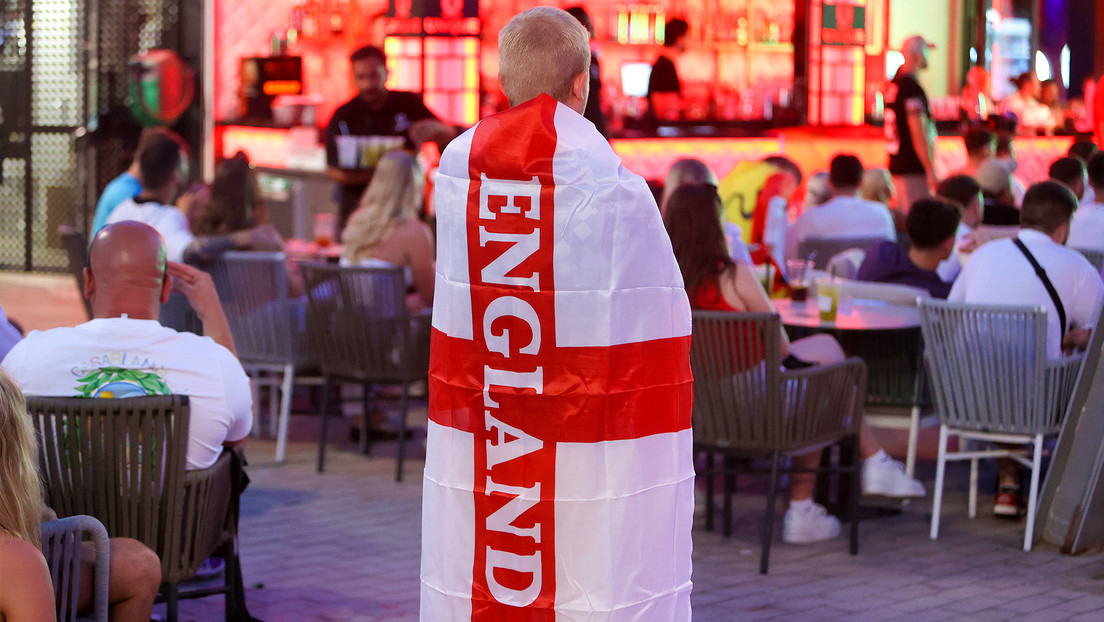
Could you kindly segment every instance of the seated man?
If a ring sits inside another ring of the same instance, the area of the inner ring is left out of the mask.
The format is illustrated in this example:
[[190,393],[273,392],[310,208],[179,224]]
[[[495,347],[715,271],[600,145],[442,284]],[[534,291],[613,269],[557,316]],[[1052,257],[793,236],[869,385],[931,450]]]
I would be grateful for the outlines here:
[[967,155],[967,165],[955,174],[959,175],[976,176],[981,166],[994,157],[996,146],[996,136],[988,130],[983,128],[972,128],[964,134],[963,139]]
[[797,257],[800,242],[811,238],[883,238],[894,243],[897,238],[893,219],[886,205],[863,199],[858,196],[864,173],[863,165],[855,155],[842,154],[834,157],[829,168],[829,182],[833,192],[833,198],[821,205],[805,210],[790,229],[787,244],[787,258]]
[[979,245],[973,234],[974,229],[981,225],[983,217],[983,207],[984,199],[979,185],[975,178],[967,175],[956,175],[942,181],[936,190],[936,196],[954,205],[960,210],[961,220],[955,235],[955,247],[950,257],[941,263],[937,271],[941,279],[947,282],[953,282],[960,272],[963,264],[963,253],[969,253]]
[[950,256],[954,248],[956,233],[961,217],[958,208],[944,201],[933,198],[925,198],[914,202],[906,218],[906,228],[911,244],[908,251],[903,250],[896,242],[883,241],[868,251],[857,273],[857,280],[902,284],[927,289],[934,298],[946,298],[952,285],[942,280],[936,271],[940,264]]
[[[8,353],[3,362],[27,395],[105,397],[124,397],[170,393],[190,395],[191,410],[186,469],[204,469],[214,464],[225,446],[238,444],[247,436],[252,424],[252,400],[248,379],[234,354],[232,337],[209,275],[188,266],[166,262],[164,244],[153,228],[138,222],[123,222],[106,226],[95,238],[90,250],[89,267],[85,268],[85,296],[91,300],[94,319],[78,326],[31,332]],[[159,308],[174,287],[184,294],[198,314],[207,337],[174,331],[157,323]],[[117,378],[122,371],[135,380]]]
[[1050,179],[1063,184],[1072,190],[1079,201],[1083,198],[1087,184],[1085,162],[1075,157],[1066,156],[1055,160],[1049,168],[1048,173]]
[[1067,245],[1074,248],[1104,249],[1104,204],[1096,201],[1095,197],[1104,197],[1104,152],[1098,152],[1091,157],[1088,163],[1088,176],[1090,187],[1094,191],[1094,199],[1083,199],[1074,215]]
[[981,188],[984,200],[982,224],[1003,226],[1020,225],[1020,211],[1015,204],[1012,174],[1008,170],[1006,163],[996,160],[989,160],[979,168],[976,178]]
[[[1060,183],[1046,180],[1030,187],[1025,194],[1022,210],[1022,227],[1016,237],[991,241],[974,252],[951,289],[948,300],[955,302],[1044,306],[1047,311],[1047,349],[1049,358],[1056,359],[1075,349],[1083,350],[1087,345],[1104,296],[1104,285],[1099,274],[1080,253],[1064,247],[1077,201],[1072,191]],[[1000,466],[1000,490],[994,510],[997,515],[1018,515],[1021,505],[1018,495],[1019,473],[1013,460],[1002,460]],[[1031,257],[1040,265],[1058,297],[1053,297],[1032,264]]]
[[106,223],[111,224],[129,220],[145,223],[155,229],[163,238],[168,261],[193,263],[213,260],[224,251],[232,249],[254,249],[265,250],[282,249],[279,235],[270,224],[261,224],[252,228],[228,234],[196,237],[191,231],[187,215],[173,204],[183,182],[181,168],[182,155],[180,142],[166,134],[157,134],[145,145],[138,156],[142,190],[135,196],[119,203],[106,218]]

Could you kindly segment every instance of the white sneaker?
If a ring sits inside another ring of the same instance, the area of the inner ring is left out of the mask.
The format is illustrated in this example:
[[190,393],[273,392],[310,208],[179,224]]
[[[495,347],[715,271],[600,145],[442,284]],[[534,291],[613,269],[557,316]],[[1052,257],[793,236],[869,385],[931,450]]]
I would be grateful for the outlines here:
[[886,454],[883,449],[876,454],[866,459],[862,468],[861,477],[862,494],[867,495],[879,495],[891,497],[923,497],[926,493],[924,485],[916,479],[909,476],[905,473],[902,463],[894,460]]
[[810,502],[791,505],[784,515],[782,537],[784,542],[791,544],[800,544],[811,543],[834,538],[840,534],[840,521],[835,516],[829,515],[824,507],[818,504]]

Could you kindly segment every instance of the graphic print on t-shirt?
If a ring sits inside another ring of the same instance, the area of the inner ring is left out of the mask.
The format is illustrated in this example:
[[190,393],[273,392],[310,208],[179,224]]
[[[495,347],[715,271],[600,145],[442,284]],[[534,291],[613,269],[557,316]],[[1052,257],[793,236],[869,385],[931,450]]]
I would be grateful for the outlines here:
[[[150,362],[148,358],[139,355],[117,352],[101,356],[94,356],[86,363],[73,367],[72,374],[77,377],[75,390],[84,398],[123,398],[171,394],[172,390],[164,381],[158,369],[164,369]],[[129,358],[137,368],[122,367]]]

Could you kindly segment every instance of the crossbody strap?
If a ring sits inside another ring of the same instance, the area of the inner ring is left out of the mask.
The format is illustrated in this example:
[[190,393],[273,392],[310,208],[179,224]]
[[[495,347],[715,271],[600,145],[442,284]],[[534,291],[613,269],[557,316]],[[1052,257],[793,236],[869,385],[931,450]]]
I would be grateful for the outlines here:
[[1054,286],[1045,271],[1035,258],[1029,251],[1026,246],[1019,238],[1015,238],[1014,242],[1034,268],[1035,272],[1045,287],[1052,300],[1056,307],[1060,323],[1061,335],[1064,340],[1067,328],[1066,321],[1066,313],[1062,302]]

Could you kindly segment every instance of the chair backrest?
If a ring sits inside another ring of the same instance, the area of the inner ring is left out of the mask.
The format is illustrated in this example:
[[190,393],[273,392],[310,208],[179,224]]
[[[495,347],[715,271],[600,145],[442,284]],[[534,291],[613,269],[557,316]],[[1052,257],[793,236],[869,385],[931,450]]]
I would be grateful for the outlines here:
[[1072,385],[1069,378],[1057,378],[1049,370],[1055,366],[1047,362],[1046,333],[1046,310],[1042,307],[966,304],[926,299],[920,303],[923,337],[925,341],[925,360],[940,421],[953,427],[1019,434],[1049,433],[1057,431],[1061,421],[1069,395],[1066,389],[1057,390],[1053,383]]
[[857,359],[838,364],[783,372],[780,365],[781,335],[779,316],[767,313],[742,313],[698,310],[693,312],[693,330],[691,346],[691,362],[694,378],[693,431],[696,444],[750,451],[784,451],[833,441],[848,433],[857,432],[865,377],[865,366]]
[[288,292],[286,259],[284,253],[268,252],[229,251],[225,253],[209,269],[232,332],[239,358],[244,362],[277,363],[302,363],[309,359],[303,339],[305,306],[305,299],[289,299]]
[[203,335],[202,323],[184,294],[174,291],[170,295],[168,301],[160,306],[158,321],[162,325],[180,332],[191,332],[198,335]]
[[1096,270],[1098,272],[1104,271],[1104,249],[1073,248],[1078,252],[1082,254]]
[[838,253],[831,257],[826,264],[826,270],[831,276],[846,279],[853,279],[857,276],[859,268],[865,258],[866,250],[859,248],[853,248]]
[[[160,555],[182,549],[181,528],[184,500],[184,467],[188,440],[189,404],[187,396],[169,395],[122,399],[94,399],[27,396],[27,407],[40,442],[40,470],[44,479],[49,505],[61,517],[85,514],[97,518],[112,537],[129,537],[141,541]],[[169,561],[162,559],[163,570]]]
[[55,597],[57,618],[59,622],[74,622],[78,619],[77,608],[80,589],[80,573],[81,561],[80,546],[85,534],[93,541],[96,553],[92,586],[93,619],[97,622],[108,622],[108,587],[109,545],[108,536],[103,524],[91,516],[78,515],[44,522],[41,527],[42,539],[41,549],[50,571]]
[[83,270],[88,264],[88,250],[84,236],[67,222],[58,226],[58,231],[62,247],[66,250],[68,269],[75,278],[79,295],[90,320],[92,317],[91,303],[84,295],[84,283]]
[[808,256],[815,250],[814,267],[821,270],[826,269],[829,260],[841,252],[852,249],[859,249],[866,251],[871,247],[886,239],[883,237],[828,238],[806,238],[798,243],[798,256],[803,258]]
[[301,270],[308,298],[306,313],[309,343],[326,376],[357,381],[381,381],[402,382],[424,378],[428,372],[428,324],[423,321],[415,321],[406,310],[404,273],[401,267],[368,267],[325,264],[302,264]]
[[873,282],[852,280],[844,280],[841,285],[841,297],[849,297],[855,299],[878,301],[893,305],[916,307],[918,299],[931,299],[930,292],[926,289],[902,284]]

